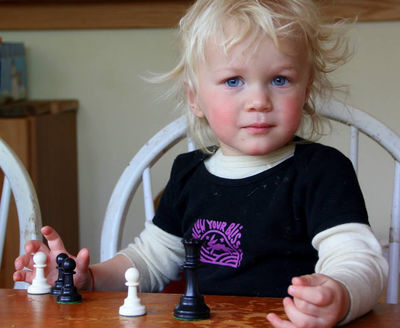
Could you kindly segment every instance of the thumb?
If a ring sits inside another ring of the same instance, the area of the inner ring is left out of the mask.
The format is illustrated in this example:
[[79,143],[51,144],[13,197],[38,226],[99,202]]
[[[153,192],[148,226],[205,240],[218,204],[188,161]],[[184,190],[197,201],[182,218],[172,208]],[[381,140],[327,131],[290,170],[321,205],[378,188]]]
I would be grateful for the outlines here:
[[316,286],[321,285],[326,282],[327,278],[325,275],[319,274],[313,274],[309,275],[305,275],[297,277],[292,278],[292,285],[295,286]]
[[76,257],[76,270],[80,272],[85,272],[89,269],[88,268],[90,261],[90,254],[88,249],[86,248],[82,248],[78,253]]

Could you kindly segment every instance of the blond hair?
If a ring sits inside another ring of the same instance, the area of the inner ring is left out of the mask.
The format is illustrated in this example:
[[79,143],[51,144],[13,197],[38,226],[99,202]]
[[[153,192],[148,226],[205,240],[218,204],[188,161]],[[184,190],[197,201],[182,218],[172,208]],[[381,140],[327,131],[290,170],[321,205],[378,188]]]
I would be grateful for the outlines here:
[[[326,98],[330,97],[335,88],[326,75],[335,70],[347,61],[349,54],[347,39],[343,37],[344,31],[344,21],[333,24],[324,23],[318,8],[312,0],[197,0],[180,21],[179,30],[180,59],[175,68],[156,79],[160,81],[175,80],[176,82],[171,92],[178,95],[180,100],[179,106],[183,108],[187,116],[189,134],[198,146],[203,149],[212,144],[218,144],[218,140],[210,128],[206,119],[195,116],[186,101],[185,96],[185,87],[193,90],[197,87],[196,64],[203,60],[206,46],[211,38],[222,40],[221,45],[226,52],[239,43],[244,42],[253,43],[258,40],[260,35],[268,35],[279,49],[279,39],[284,38],[304,40],[307,48],[311,67],[312,84],[310,90],[310,97],[303,109],[304,117],[310,118],[309,137],[319,135],[321,131],[320,119],[315,110],[314,104],[316,97]],[[234,28],[234,33],[225,34],[227,23]]]

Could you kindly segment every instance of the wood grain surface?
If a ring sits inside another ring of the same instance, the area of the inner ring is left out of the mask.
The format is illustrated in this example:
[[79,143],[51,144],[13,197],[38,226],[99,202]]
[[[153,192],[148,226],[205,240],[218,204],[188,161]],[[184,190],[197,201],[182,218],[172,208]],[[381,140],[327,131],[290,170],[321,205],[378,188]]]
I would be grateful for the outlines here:
[[[0,327],[39,327],[43,328],[70,327],[78,328],[83,327],[124,327],[137,328],[160,327],[166,328],[173,327],[194,327],[201,328],[206,327],[221,328],[240,327],[244,328],[265,327],[270,327],[265,317],[267,313],[274,312],[281,316],[285,317],[281,303],[281,299],[275,298],[242,297],[226,296],[205,296],[205,301],[212,311],[210,319],[199,321],[183,321],[173,318],[173,309],[179,301],[180,295],[175,294],[139,293],[142,303],[147,307],[147,314],[140,317],[123,317],[118,314],[119,306],[122,305],[127,293],[123,292],[82,292],[83,299],[82,303],[67,305],[57,304],[55,296],[45,295],[28,295],[25,290],[0,289]],[[382,328],[400,327],[400,305],[377,304],[372,312],[345,327]]]

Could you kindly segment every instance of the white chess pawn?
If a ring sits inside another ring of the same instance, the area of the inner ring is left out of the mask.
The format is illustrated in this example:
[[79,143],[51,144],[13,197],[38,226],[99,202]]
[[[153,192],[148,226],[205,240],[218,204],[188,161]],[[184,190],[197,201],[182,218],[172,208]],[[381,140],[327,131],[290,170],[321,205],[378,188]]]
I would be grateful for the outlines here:
[[49,284],[48,283],[46,278],[44,274],[44,269],[46,266],[46,259],[47,257],[45,253],[41,252],[38,252],[33,256],[34,266],[36,269],[35,277],[32,281],[32,283],[28,288],[27,292],[30,294],[46,294],[51,292],[51,285]]
[[137,295],[137,289],[139,278],[139,273],[137,269],[132,267],[125,272],[125,277],[127,281],[125,284],[128,288],[128,297],[124,300],[124,304],[119,308],[119,314],[123,316],[140,316],[146,314],[146,307],[140,303],[140,299]]

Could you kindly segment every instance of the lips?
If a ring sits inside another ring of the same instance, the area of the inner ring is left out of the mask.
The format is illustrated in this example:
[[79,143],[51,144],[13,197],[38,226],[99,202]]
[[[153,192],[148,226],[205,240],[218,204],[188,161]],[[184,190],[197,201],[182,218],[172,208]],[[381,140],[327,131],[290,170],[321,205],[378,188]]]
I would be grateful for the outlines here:
[[262,134],[267,132],[273,128],[273,125],[265,123],[251,123],[251,124],[244,126],[243,129],[253,134]]

